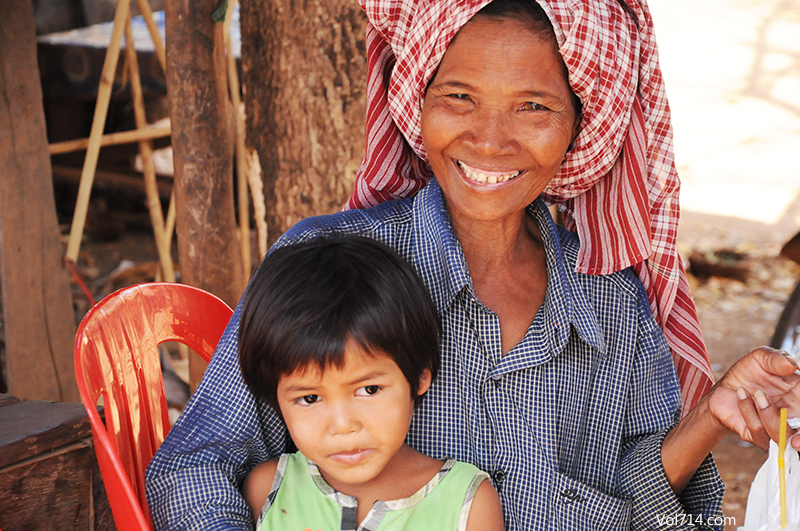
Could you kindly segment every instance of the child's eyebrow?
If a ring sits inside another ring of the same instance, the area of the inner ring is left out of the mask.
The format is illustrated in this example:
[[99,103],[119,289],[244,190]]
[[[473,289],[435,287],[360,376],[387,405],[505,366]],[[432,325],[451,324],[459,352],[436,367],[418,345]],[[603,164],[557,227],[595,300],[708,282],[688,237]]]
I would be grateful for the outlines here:
[[311,392],[316,390],[318,388],[315,386],[292,385],[294,386],[287,386],[283,392],[289,393],[306,392]]
[[386,372],[382,370],[376,370],[366,374],[360,375],[356,378],[352,380],[347,382],[347,385],[354,385],[368,380],[385,376]]
[[[385,376],[386,372],[382,370],[376,370],[365,374],[359,375],[352,380],[346,381],[345,385],[349,386],[358,384],[375,378],[379,378]],[[312,394],[320,387],[316,385],[309,385],[298,384],[294,385],[290,385],[286,386],[284,392],[289,393],[305,393]]]

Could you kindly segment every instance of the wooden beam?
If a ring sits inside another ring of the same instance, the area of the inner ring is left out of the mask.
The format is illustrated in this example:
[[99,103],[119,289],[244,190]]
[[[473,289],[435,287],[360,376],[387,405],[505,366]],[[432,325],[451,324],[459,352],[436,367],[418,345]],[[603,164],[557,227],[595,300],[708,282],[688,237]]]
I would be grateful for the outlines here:
[[27,0],[0,1],[0,93],[0,225],[2,265],[2,289],[6,344],[5,377],[10,393],[25,399],[80,401],[75,380],[72,346],[76,328],[69,277],[62,261],[62,251],[57,223],[40,82],[36,56],[36,35],[32,3]]

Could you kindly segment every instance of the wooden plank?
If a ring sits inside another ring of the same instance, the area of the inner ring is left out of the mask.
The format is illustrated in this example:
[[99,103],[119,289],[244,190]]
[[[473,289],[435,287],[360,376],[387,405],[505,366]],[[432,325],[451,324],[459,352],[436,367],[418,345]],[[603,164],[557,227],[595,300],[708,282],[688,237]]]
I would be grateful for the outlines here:
[[13,404],[20,401],[19,400],[19,399],[9,394],[4,394],[0,393],[0,407],[2,407]]
[[2,281],[6,350],[5,377],[9,392],[22,399],[33,398],[51,400],[80,401],[74,375],[72,343],[76,330],[69,276],[64,266],[56,216],[41,90],[36,59],[36,37],[32,2],[26,0],[0,1],[0,93],[0,224],[2,268]]
[[0,469],[23,460],[91,436],[91,429],[86,412],[82,404],[36,401],[20,401],[0,408]]
[[0,527],[5,531],[20,531],[40,529],[94,530],[92,508],[92,471],[93,449],[87,440],[84,445],[74,446],[52,456],[35,461],[26,466],[20,466],[0,470]]

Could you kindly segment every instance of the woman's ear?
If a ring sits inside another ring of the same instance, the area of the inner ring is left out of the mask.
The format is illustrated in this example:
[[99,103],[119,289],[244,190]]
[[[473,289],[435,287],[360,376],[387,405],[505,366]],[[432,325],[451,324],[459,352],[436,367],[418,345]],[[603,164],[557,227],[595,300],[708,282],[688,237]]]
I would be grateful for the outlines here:
[[421,375],[418,390],[417,392],[418,396],[424,395],[428,390],[431,384],[432,379],[431,375],[431,371],[429,369],[425,369]]

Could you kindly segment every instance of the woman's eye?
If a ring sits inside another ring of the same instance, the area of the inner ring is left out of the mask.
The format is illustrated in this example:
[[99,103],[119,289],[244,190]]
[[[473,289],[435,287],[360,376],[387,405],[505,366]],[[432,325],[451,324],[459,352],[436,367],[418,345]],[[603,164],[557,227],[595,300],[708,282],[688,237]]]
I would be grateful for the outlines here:
[[469,96],[466,94],[455,93],[453,94],[449,94],[448,97],[453,99],[465,101],[469,99]]
[[547,109],[544,105],[534,102],[526,102],[521,108],[521,110],[530,111],[546,110]]
[[358,389],[356,394],[360,396],[368,396],[376,394],[381,388],[379,385],[369,385]]
[[305,395],[299,398],[298,401],[299,403],[308,405],[313,404],[320,400],[318,395],[312,395],[314,394],[310,395]]

